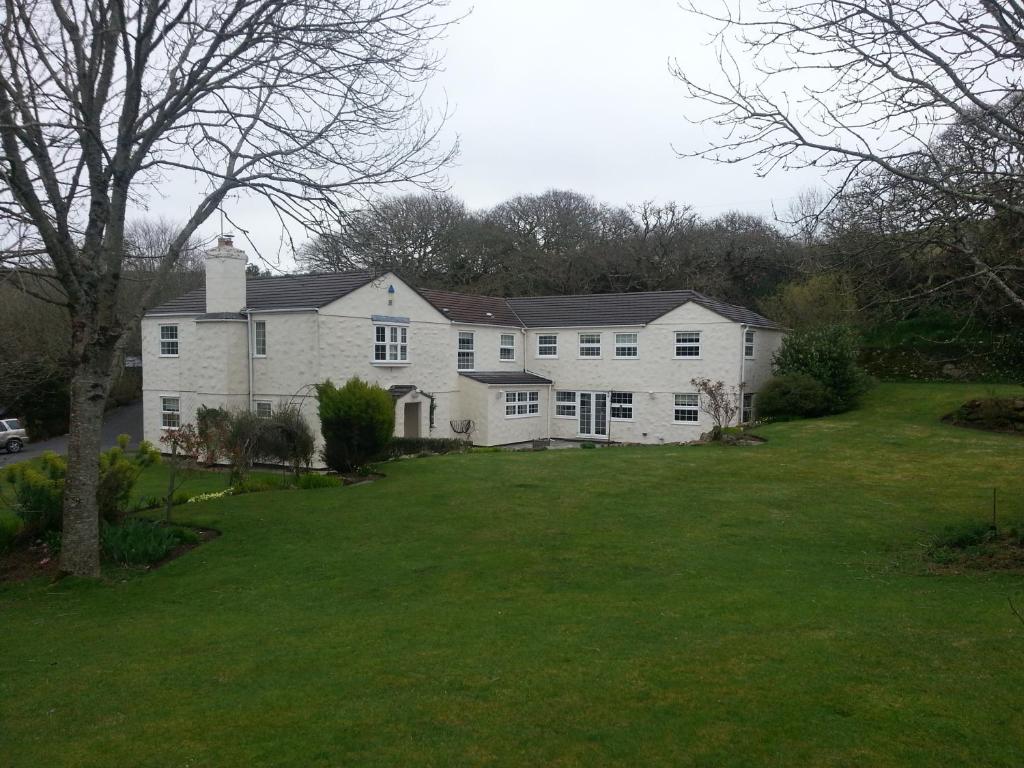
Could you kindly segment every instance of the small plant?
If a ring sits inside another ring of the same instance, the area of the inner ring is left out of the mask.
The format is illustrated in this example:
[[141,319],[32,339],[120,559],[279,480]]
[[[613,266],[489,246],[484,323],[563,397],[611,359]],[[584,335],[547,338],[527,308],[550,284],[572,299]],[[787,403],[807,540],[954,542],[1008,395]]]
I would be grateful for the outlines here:
[[712,434],[712,440],[722,440],[723,429],[732,423],[739,412],[739,396],[737,390],[729,388],[721,381],[713,381],[705,377],[691,379],[691,384],[696,388],[699,398],[698,402],[700,410],[710,416],[714,423]]
[[22,523],[18,517],[2,515],[0,518],[0,552],[5,552],[18,536],[21,532],[22,527]]
[[314,474],[304,474],[299,476],[295,486],[299,489],[306,490],[324,488],[335,488],[340,487],[344,484],[340,478],[326,475]]
[[189,497],[187,503],[192,504],[224,498],[231,495],[235,492],[233,488],[229,488],[219,492],[210,492],[196,495]]
[[128,519],[119,524],[104,526],[101,532],[101,544],[104,555],[111,561],[126,565],[139,565],[150,564],[160,560],[179,544],[180,539],[173,529],[146,520],[136,519]]
[[596,444],[592,442],[584,442],[580,444],[580,449],[596,449]]
[[468,451],[471,445],[467,440],[448,438],[419,438],[395,437],[390,440],[387,445],[382,457],[395,457],[411,455],[422,455],[460,453]]

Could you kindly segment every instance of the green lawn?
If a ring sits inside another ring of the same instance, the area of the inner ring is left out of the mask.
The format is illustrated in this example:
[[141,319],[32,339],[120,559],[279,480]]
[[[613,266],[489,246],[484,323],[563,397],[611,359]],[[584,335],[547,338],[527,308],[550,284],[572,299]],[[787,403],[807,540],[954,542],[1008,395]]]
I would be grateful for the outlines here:
[[1008,595],[1024,604],[1024,577],[1011,574],[930,576],[921,559],[921,543],[948,523],[985,519],[993,485],[1001,489],[1003,517],[1024,522],[1024,440],[943,426],[937,417],[989,386],[884,384],[871,394],[866,409],[840,417],[766,427],[767,445],[747,448],[661,447],[461,455],[391,463],[382,482],[340,489],[255,494],[177,508],[178,518],[218,527],[225,535],[150,575],[100,583],[0,586],[0,763],[4,768],[48,766],[634,765],[697,766],[1020,766],[1024,757],[1024,628],[1008,609]]

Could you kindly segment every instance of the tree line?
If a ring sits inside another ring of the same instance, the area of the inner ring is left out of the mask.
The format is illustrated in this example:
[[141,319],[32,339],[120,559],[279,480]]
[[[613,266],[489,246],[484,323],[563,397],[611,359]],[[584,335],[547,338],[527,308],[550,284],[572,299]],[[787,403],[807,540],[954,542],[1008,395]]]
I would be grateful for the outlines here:
[[972,227],[989,263],[998,264],[1007,282],[1016,287],[1024,276],[1017,222],[994,216],[973,220],[915,222],[903,209],[912,196],[908,189],[883,195],[878,178],[866,178],[834,195],[818,189],[805,192],[772,218],[736,211],[710,217],[702,216],[691,206],[674,202],[613,206],[576,191],[560,190],[517,196],[488,209],[472,211],[454,194],[430,193],[385,197],[347,215],[333,232],[314,238],[298,252],[299,267],[312,272],[368,269],[377,272],[394,271],[415,285],[489,295],[509,296],[693,289],[730,302],[754,308],[794,327],[849,323],[864,327],[936,312],[959,321],[1009,327],[1024,314],[998,283],[978,273],[957,249],[956,240]]

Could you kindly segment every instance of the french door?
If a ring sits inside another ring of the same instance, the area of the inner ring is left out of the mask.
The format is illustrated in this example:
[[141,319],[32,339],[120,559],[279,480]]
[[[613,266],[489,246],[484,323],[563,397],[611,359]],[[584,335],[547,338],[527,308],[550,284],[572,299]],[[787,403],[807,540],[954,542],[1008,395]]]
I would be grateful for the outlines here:
[[607,392],[582,392],[578,392],[578,422],[579,436],[584,437],[606,439],[608,435],[608,420],[609,398]]

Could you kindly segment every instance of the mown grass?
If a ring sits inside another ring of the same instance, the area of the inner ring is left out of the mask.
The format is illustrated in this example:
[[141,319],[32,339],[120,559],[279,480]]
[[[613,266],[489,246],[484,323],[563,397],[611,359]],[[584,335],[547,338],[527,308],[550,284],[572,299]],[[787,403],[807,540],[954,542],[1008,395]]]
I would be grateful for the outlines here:
[[1024,579],[1016,574],[932,575],[921,557],[922,545],[948,524],[988,519],[991,487],[1000,487],[1005,520],[1024,520],[1024,440],[943,426],[937,418],[979,391],[978,386],[917,384],[879,386],[862,411],[834,418],[765,427],[766,445],[751,448],[649,447],[459,455],[390,463],[381,482],[341,489],[263,493],[176,508],[177,518],[219,528],[224,535],[148,576],[121,581],[0,587],[0,765],[9,766],[665,765],[670,766],[1019,766],[1021,759],[1024,628],[1009,611],[1007,596],[1024,603]]

